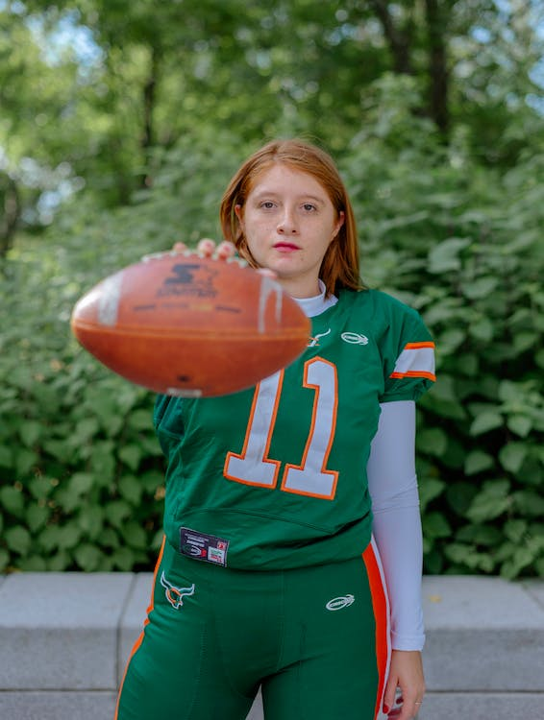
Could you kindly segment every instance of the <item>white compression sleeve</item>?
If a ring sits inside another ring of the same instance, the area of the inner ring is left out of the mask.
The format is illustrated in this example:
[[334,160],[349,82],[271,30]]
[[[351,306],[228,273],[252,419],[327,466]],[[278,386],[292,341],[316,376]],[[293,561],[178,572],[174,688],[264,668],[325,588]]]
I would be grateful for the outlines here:
[[373,532],[382,561],[391,606],[392,648],[399,650],[422,650],[425,640],[421,596],[422,560],[422,537],[417,480],[415,468],[415,401],[394,401],[381,404],[381,412],[377,434],[373,440],[367,468],[369,491],[372,499],[373,521]]

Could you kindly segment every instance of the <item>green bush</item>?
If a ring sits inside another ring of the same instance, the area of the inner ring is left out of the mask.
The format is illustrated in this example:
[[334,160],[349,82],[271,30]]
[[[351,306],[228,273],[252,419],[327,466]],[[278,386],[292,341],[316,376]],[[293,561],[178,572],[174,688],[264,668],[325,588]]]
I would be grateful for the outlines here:
[[[418,463],[425,541],[425,570],[430,573],[500,574],[506,577],[544,575],[543,443],[544,293],[540,284],[544,275],[544,153],[520,158],[516,167],[503,173],[476,164],[465,147],[461,128],[448,147],[442,145],[430,126],[410,111],[414,89],[384,79],[375,122],[357,134],[340,163],[359,219],[363,276],[368,283],[391,292],[420,310],[436,340],[439,382],[419,404]],[[124,570],[151,569],[159,542],[163,495],[162,460],[151,426],[152,395],[108,373],[77,346],[69,334],[69,315],[76,298],[103,276],[149,252],[169,247],[176,240],[194,241],[202,235],[218,235],[217,207],[224,185],[246,151],[225,133],[219,142],[185,142],[165,156],[157,158],[155,187],[139,195],[132,206],[98,214],[84,196],[61,216],[43,238],[27,238],[4,264],[0,300],[6,322],[0,333],[0,570]]]
[[[355,138],[344,169],[354,190],[354,203],[361,226],[363,269],[371,283],[388,290],[420,310],[434,336],[437,347],[437,383],[432,392],[422,398],[418,439],[419,474],[423,514],[426,571],[432,573],[498,573],[509,578],[524,575],[544,575],[544,498],[543,397],[544,339],[544,240],[544,154],[521,157],[516,167],[503,173],[476,165],[463,145],[462,131],[447,148],[440,144],[425,122],[399,111],[398,95],[393,104],[395,111],[385,129],[379,123]],[[384,88],[384,103],[387,108],[388,88]]]

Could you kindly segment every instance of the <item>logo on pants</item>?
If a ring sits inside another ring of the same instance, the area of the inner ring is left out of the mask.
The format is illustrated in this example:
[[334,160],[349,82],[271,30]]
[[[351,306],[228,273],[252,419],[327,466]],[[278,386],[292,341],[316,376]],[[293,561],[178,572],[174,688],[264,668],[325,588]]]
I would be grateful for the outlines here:
[[163,571],[160,578],[160,583],[165,589],[165,594],[166,598],[173,608],[177,610],[183,606],[183,598],[194,595],[195,589],[195,584],[193,583],[190,587],[184,588],[179,588],[174,586],[167,580]]
[[356,600],[352,594],[348,594],[346,595],[337,597],[329,601],[326,605],[326,609],[330,611],[335,611],[343,609],[350,606]]

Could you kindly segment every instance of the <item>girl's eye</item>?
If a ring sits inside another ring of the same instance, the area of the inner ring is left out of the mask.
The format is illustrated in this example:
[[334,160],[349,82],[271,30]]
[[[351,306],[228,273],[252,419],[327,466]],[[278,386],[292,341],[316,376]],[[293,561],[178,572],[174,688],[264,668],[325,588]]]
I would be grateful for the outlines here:
[[261,207],[265,209],[271,209],[274,207],[274,203],[271,201],[265,201],[261,203]]
[[311,212],[316,210],[316,206],[312,204],[308,203],[306,203],[303,205],[303,209],[306,211]]

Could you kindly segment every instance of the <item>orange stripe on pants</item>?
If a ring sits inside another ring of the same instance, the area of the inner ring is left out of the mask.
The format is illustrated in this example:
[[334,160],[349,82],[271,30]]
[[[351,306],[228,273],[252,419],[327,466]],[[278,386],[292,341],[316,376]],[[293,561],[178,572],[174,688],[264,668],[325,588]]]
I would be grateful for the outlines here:
[[126,665],[122,681],[119,690],[114,720],[118,720],[118,716],[120,699],[123,686],[131,660],[144,640],[145,627],[149,622],[149,615],[154,606],[154,592],[158,571],[162,560],[166,539],[164,535],[154,572],[152,586],[151,597],[149,605],[147,609],[147,616],[144,622],[144,628],[137,639],[132,649]]
[[389,607],[384,576],[377,548],[373,539],[362,555],[365,564],[370,586],[376,630],[375,644],[377,665],[379,680],[374,717],[377,718],[381,709],[386,679],[389,667],[390,657],[390,640]]

